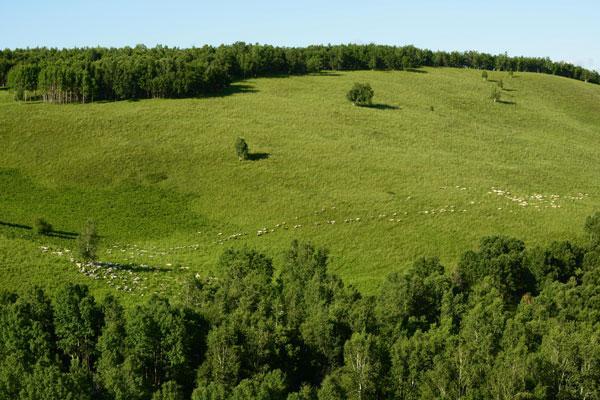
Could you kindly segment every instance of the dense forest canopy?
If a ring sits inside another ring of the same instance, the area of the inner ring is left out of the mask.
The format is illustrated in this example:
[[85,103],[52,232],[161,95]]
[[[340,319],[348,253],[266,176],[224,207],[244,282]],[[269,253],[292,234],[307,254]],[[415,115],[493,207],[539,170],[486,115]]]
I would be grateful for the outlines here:
[[0,293],[0,399],[282,399],[297,400],[322,399],[600,399],[600,212],[586,221],[587,243],[555,242],[546,247],[526,248],[522,241],[504,236],[485,237],[477,250],[465,252],[456,268],[445,269],[436,257],[419,259],[406,273],[393,273],[383,280],[378,295],[366,297],[328,271],[328,252],[305,243],[293,242],[276,273],[272,259],[251,249],[225,250],[212,276],[190,278],[181,305],[157,296],[127,311],[110,295],[99,301],[82,285],[66,285],[51,298],[39,288],[26,293]]
[[569,63],[554,62],[547,58],[521,57],[510,57],[505,54],[494,55],[472,51],[464,52],[431,51],[408,46],[403,47],[379,45],[324,45],[296,48],[240,43],[187,49],[163,47],[148,48],[142,45],[122,48],[99,48],[51,49],[45,48],[6,50],[0,52],[0,86],[8,86],[14,91],[16,100],[39,99],[49,102],[61,103],[148,98],[167,98],[190,97],[218,92],[224,89],[234,80],[260,76],[302,74],[327,70],[404,70],[426,66],[441,67],[474,68],[488,70],[535,72],[557,75],[599,84],[600,74]]

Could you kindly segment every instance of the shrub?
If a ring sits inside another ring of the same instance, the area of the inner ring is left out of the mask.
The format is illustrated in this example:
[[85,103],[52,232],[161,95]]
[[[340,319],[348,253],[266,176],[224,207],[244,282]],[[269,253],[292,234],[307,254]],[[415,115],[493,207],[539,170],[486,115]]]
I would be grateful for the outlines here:
[[514,73],[511,69],[508,73],[508,75],[511,79],[512,78],[514,77]]
[[53,231],[53,228],[51,224],[44,219],[42,218],[37,218],[35,221],[34,226],[35,232],[40,235],[47,235]]
[[241,161],[246,160],[248,159],[249,149],[248,145],[244,139],[240,137],[238,137],[237,141],[236,139],[235,147],[238,158]]
[[96,225],[94,221],[88,220],[79,236],[79,254],[84,260],[88,261],[92,261],[96,259],[97,255],[97,250],[99,241],[99,237],[96,229]]
[[495,86],[493,86],[491,91],[490,98],[491,99],[495,102],[497,102],[501,100],[501,91]]
[[501,89],[505,88],[504,87],[503,80],[501,79],[497,81],[497,86]]
[[594,246],[600,246],[600,212],[597,212],[591,216],[587,217],[584,227],[585,232],[589,235],[590,243]]
[[362,106],[367,106],[372,104],[372,100],[374,93],[373,89],[371,87],[368,83],[363,84],[359,83],[355,83],[353,87],[347,94],[347,99],[355,105]]
[[488,73],[487,71],[483,71],[481,77],[482,75],[482,79],[486,81],[488,80]]

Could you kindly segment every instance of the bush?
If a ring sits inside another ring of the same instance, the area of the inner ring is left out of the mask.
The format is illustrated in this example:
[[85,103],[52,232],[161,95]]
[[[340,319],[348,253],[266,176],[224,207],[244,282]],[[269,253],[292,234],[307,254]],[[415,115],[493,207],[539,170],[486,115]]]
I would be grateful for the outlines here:
[[491,91],[490,98],[491,99],[495,102],[497,102],[501,100],[501,91],[495,86],[493,86]]
[[40,235],[47,235],[53,231],[53,228],[51,224],[44,219],[42,218],[37,218],[35,221],[34,226],[35,232]]
[[497,85],[500,89],[504,89],[504,86],[503,81],[501,78],[499,81],[498,79]]
[[238,137],[237,141],[236,139],[235,147],[238,158],[241,161],[246,160],[248,159],[249,149],[248,145],[244,139],[240,137]]
[[96,225],[94,221],[88,220],[82,231],[79,236],[79,254],[84,260],[89,261],[94,261],[97,257],[97,250],[99,241],[99,237],[96,229]]
[[487,71],[483,71],[481,77],[482,75],[482,79],[486,81],[488,80],[488,73]]
[[593,215],[588,217],[585,222],[584,228],[585,232],[589,235],[589,239],[592,246],[600,246],[600,212],[597,212]]
[[368,83],[363,84],[359,83],[355,83],[353,87],[347,94],[347,99],[355,105],[362,106],[367,106],[372,104],[372,99],[374,95],[374,91]]

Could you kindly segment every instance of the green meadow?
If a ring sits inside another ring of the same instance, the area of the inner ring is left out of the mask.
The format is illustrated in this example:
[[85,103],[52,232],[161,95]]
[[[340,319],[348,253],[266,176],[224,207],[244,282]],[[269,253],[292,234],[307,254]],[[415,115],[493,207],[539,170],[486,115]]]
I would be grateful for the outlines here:
[[[51,289],[66,281],[86,282],[96,294],[113,291],[132,301],[151,292],[178,295],[187,276],[198,273],[207,276],[224,248],[247,246],[266,252],[277,261],[293,239],[307,240],[330,249],[331,270],[366,293],[373,293],[386,273],[407,268],[418,256],[439,256],[446,268],[453,268],[462,252],[476,247],[482,235],[502,234],[523,238],[529,247],[561,239],[580,240],[584,218],[598,209],[600,194],[600,86],[542,74],[490,72],[489,81],[481,79],[481,70],[426,68],[411,72],[335,72],[303,76],[262,78],[237,82],[222,95],[194,99],[125,101],[61,105],[15,102],[6,89],[0,95],[0,289],[20,290],[37,284]],[[99,260],[127,266],[92,270],[77,265],[75,237],[89,217],[96,221],[101,238]],[[375,91],[373,107],[355,107],[345,99],[345,94],[355,82],[369,82]],[[44,217],[58,232],[52,236],[38,236],[30,229],[36,217]],[[240,135],[250,146],[251,160],[239,162],[233,144]],[[502,78],[504,86],[500,103],[490,100],[491,88]]]

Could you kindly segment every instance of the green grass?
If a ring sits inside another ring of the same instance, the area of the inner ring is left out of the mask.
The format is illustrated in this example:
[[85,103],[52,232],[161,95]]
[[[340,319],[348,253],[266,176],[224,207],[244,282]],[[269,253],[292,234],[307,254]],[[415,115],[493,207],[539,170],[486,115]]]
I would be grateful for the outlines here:
[[[182,278],[189,273],[208,273],[224,247],[246,245],[263,250],[277,259],[293,238],[310,240],[331,250],[331,269],[366,292],[372,292],[387,272],[403,269],[420,255],[438,255],[450,269],[463,251],[476,246],[481,236],[498,233],[521,237],[530,245],[580,236],[584,218],[597,208],[600,191],[600,87],[554,76],[520,73],[511,79],[504,73],[490,73],[490,80],[504,79],[503,104],[488,99],[493,82],[482,81],[480,70],[424,69],[425,73],[405,72],[343,72],[288,78],[264,78],[240,82],[226,95],[200,99],[132,101],[66,105],[14,103],[8,91],[0,92],[0,222],[31,226],[36,217],[44,217],[59,231],[78,233],[87,218],[96,219],[103,241],[101,260],[161,267],[159,271],[138,273],[150,282],[133,293],[139,295],[146,292],[176,293]],[[0,225],[0,287],[15,289],[37,284],[52,286],[61,281],[77,280],[90,283],[96,292],[111,290],[104,280],[87,278],[64,256],[41,253],[39,246],[74,249],[76,241],[66,238],[40,238],[23,228]],[[344,97],[354,82],[369,82],[375,91],[374,108],[354,107]],[[238,135],[247,139],[251,153],[269,154],[255,161],[239,162],[233,145]],[[507,197],[528,198],[537,193],[545,197],[522,206]],[[510,196],[490,193],[493,187],[512,192]],[[223,240],[236,233],[246,233],[236,240]],[[256,235],[264,226],[270,233]]]

